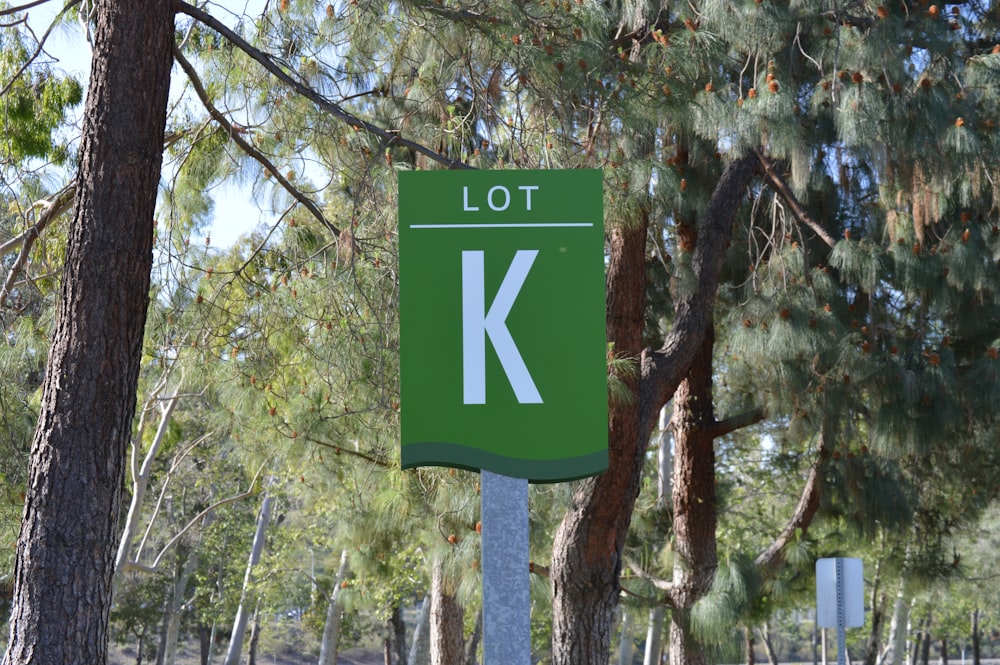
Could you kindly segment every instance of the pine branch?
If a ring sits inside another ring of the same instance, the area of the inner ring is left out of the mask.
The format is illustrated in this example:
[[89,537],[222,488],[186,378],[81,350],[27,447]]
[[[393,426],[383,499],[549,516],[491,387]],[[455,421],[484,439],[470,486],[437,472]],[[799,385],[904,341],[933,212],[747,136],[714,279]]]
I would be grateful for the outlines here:
[[665,597],[661,603],[674,608],[674,603],[672,602],[674,586],[672,582],[657,578],[651,575],[639,565],[627,556],[623,556],[623,562],[636,577],[648,583],[658,590],[665,592]]
[[458,160],[451,159],[419,143],[402,137],[397,131],[389,130],[364,120],[350,113],[315,90],[292,77],[272,58],[253,46],[240,36],[208,13],[181,0],[173,0],[174,9],[197,20],[216,31],[261,65],[274,76],[297,93],[313,102],[320,108],[355,129],[367,132],[383,140],[386,147],[394,145],[414,151],[450,169],[467,169],[472,167]]
[[809,213],[798,200],[779,171],[776,163],[767,157],[759,150],[754,150],[755,154],[759,161],[766,181],[787,204],[798,222],[806,226],[819,236],[828,247],[833,248],[836,242]]
[[380,467],[387,468],[391,465],[387,461],[364,453],[346,448],[330,443],[322,441],[309,437],[305,437],[305,441],[319,446],[334,450],[336,454],[346,454],[354,456]]
[[203,105],[212,117],[227,133],[230,139],[248,155],[273,174],[278,183],[297,201],[302,205],[324,226],[333,233],[335,237],[339,237],[341,231],[328,220],[318,206],[314,202],[291,183],[270,160],[245,139],[241,135],[220,110],[213,105],[203,84],[195,69],[175,45],[173,51],[175,59],[187,75],[192,86]]
[[713,422],[708,428],[712,438],[718,438],[757,423],[764,419],[766,413],[761,409],[755,409],[742,413],[738,414],[722,420]]
[[641,357],[640,418],[644,431],[652,431],[657,415],[662,407],[670,398],[686,374],[693,357],[692,349],[699,348],[713,314],[721,267],[732,236],[733,218],[748,185],[757,167],[758,161],[754,154],[750,153],[728,164],[721,175],[698,226],[698,238],[692,255],[692,269],[698,284],[676,304],[674,323],[661,348],[655,351],[645,350]]
[[825,434],[825,418],[820,428],[819,439],[814,450],[815,457],[809,471],[805,485],[795,510],[784,528],[770,545],[756,557],[755,564],[760,568],[764,579],[769,579],[775,575],[785,560],[784,549],[795,537],[797,533],[808,529],[819,507],[824,477],[823,469],[827,452],[827,442]]

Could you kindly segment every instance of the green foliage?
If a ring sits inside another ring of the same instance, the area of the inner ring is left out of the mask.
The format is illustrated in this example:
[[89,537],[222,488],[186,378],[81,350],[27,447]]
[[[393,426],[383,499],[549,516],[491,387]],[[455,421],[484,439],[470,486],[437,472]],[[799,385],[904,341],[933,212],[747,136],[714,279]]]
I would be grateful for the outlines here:
[[71,77],[59,76],[46,65],[35,62],[37,55],[33,41],[24,33],[8,27],[0,30],[0,90],[4,91],[0,99],[0,122],[3,128],[3,139],[0,143],[0,165],[14,165],[30,158],[41,158],[62,164],[69,156],[69,145],[54,139],[54,133],[67,122],[67,113],[82,100],[82,87],[80,82]]

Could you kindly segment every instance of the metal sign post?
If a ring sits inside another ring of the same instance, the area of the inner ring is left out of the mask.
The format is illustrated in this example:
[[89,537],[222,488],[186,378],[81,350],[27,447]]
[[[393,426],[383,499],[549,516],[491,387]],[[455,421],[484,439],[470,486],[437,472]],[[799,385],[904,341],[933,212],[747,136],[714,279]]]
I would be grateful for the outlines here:
[[526,479],[512,478],[483,470],[481,475],[482,558],[483,628],[484,665],[528,665],[530,661],[530,614],[528,526],[528,483]]
[[596,474],[607,468],[607,394],[603,209],[603,174],[596,170],[407,171],[399,174],[399,232],[401,467],[448,466],[481,471],[484,665],[530,665],[530,604],[528,554],[528,482],[561,482]]
[[864,589],[862,560],[855,558],[838,558],[822,558],[816,561],[817,607],[817,624],[822,628],[833,627],[837,628],[837,653],[838,665],[846,665],[846,627],[859,627],[864,625]]

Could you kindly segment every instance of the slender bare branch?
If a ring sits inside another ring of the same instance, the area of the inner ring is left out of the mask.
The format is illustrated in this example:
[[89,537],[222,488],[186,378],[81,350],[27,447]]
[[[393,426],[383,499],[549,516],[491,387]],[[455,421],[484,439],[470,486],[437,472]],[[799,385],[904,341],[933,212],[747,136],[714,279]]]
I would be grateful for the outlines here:
[[230,139],[248,155],[259,163],[272,174],[280,185],[297,201],[302,205],[322,224],[336,236],[340,236],[340,230],[329,221],[314,201],[303,193],[290,182],[270,160],[245,139],[241,135],[218,108],[214,106],[195,69],[175,45],[174,50],[174,58],[186,73],[192,86],[203,105],[212,117],[227,133]]
[[184,534],[211,512],[225,505],[239,501],[252,495],[265,465],[266,461],[258,469],[246,491],[240,493],[215,502],[200,512],[193,518],[165,544],[153,562],[147,566],[130,561],[127,567],[153,572],[157,570],[160,563],[167,552]]
[[657,578],[651,575],[638,564],[626,556],[627,557],[623,557],[623,562],[635,576],[651,585],[658,590],[666,592],[665,604],[670,604],[670,600],[674,586],[672,582]]
[[79,3],[81,0],[73,0],[66,5],[57,15],[46,31],[38,41],[35,51],[30,55],[19,69],[14,74],[7,83],[0,91],[0,97],[4,97],[13,85],[42,52],[44,47],[45,42],[60,19],[69,9]]
[[364,120],[352,114],[317,91],[297,80],[286,72],[274,59],[253,46],[238,34],[205,11],[180,0],[173,0],[173,5],[176,10],[197,20],[219,33],[298,94],[308,99],[324,110],[353,128],[369,133],[382,139],[387,147],[394,145],[412,150],[450,169],[466,169],[471,167],[459,160],[451,159],[419,143],[402,137],[397,131],[389,130]]
[[179,466],[182,460],[194,449],[213,435],[213,432],[209,432],[199,437],[192,442],[178,454],[174,456],[170,468],[167,472],[167,478],[161,487],[160,492],[145,531],[136,551],[135,559],[140,558],[151,533],[154,524],[170,484],[170,480],[173,473]]
[[762,171],[767,182],[788,205],[797,221],[811,229],[828,247],[833,248],[836,241],[810,214],[798,200],[779,171],[776,163],[767,157],[759,150],[754,151],[762,167]]
[[67,186],[48,199],[37,203],[33,207],[41,208],[41,213],[36,222],[21,234],[0,246],[0,255],[20,246],[20,251],[9,271],[0,290],[0,310],[4,307],[9,297],[17,278],[25,268],[33,245],[41,233],[53,220],[71,207],[76,187]]
[[[0,16],[15,14],[49,2],[51,0],[35,0],[18,6],[17,6],[0,9]],[[76,2],[71,3],[67,7],[74,5],[80,0],[76,0]]]

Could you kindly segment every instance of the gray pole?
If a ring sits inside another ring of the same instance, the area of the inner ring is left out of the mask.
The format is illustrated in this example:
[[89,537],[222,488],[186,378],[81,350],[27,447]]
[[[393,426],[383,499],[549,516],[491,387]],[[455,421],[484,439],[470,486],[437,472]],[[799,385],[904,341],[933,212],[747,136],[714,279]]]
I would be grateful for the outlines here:
[[530,615],[528,523],[528,480],[509,477],[482,470],[481,478],[482,562],[483,577],[484,665],[530,665]]
[[843,561],[842,557],[837,557],[835,561],[836,573],[835,572],[836,582],[837,638],[837,653],[838,665],[846,665],[847,661],[846,656],[846,633],[845,600]]

